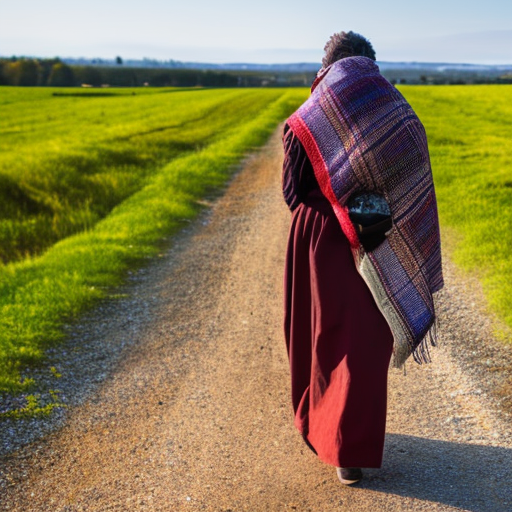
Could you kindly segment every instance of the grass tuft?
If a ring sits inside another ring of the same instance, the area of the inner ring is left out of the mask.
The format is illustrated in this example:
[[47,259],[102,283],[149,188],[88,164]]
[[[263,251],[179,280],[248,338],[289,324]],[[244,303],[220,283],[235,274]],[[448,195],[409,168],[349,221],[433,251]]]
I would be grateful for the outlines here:
[[30,394],[25,396],[26,404],[25,406],[3,412],[0,412],[0,419],[19,419],[37,417],[49,416],[55,408],[66,408],[65,404],[61,402],[58,390],[49,390],[50,401],[43,402],[40,394]]

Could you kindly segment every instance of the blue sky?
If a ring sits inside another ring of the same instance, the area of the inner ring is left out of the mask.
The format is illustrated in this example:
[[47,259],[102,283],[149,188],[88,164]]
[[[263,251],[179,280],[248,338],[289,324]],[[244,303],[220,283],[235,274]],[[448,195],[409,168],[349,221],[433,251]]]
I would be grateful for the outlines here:
[[113,58],[118,55],[124,58],[147,58],[216,62],[320,62],[324,44],[332,33],[342,30],[352,30],[362,33],[373,42],[379,60],[396,61],[452,62],[512,64],[512,0],[506,0],[365,0],[254,0],[247,2],[239,0],[0,0],[0,55],[31,55],[45,57],[92,57]]

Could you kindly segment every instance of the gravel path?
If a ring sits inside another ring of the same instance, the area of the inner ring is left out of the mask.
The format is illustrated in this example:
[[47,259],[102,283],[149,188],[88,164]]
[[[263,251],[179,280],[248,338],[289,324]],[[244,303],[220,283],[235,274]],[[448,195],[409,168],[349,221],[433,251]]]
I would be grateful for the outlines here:
[[[440,300],[442,346],[432,350],[432,365],[407,364],[407,374],[392,369],[385,461],[381,470],[367,470],[360,486],[347,488],[337,482],[334,469],[319,462],[303,443],[293,426],[287,361],[282,334],[282,273],[289,215],[280,197],[280,140],[277,132],[263,151],[252,158],[210,210],[176,237],[171,248],[137,274],[122,291],[127,297],[105,303],[79,325],[70,329],[70,342],[51,356],[63,376],[58,384],[71,408],[50,420],[0,424],[4,457],[0,461],[0,510],[33,511],[323,511],[445,511],[512,512],[512,444],[509,393],[512,352],[492,338],[490,322],[481,312],[478,288],[462,281],[448,264],[446,271],[447,288]],[[19,443],[33,440],[22,448]]]

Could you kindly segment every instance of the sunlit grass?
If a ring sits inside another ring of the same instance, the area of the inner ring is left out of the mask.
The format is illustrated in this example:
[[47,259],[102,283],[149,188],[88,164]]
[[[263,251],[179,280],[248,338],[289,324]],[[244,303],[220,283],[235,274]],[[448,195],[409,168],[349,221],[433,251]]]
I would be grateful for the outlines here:
[[[255,117],[282,93],[275,90],[174,90],[146,89],[108,90],[109,96],[89,96],[98,92],[72,96],[54,96],[55,89],[1,88],[0,100],[2,115],[0,119],[0,261],[8,262],[39,254],[60,239],[92,227],[118,204],[138,190],[168,161],[187,152],[195,152],[223,137],[225,132],[242,125]],[[75,89],[63,89],[58,94],[77,94]]]
[[512,326],[512,85],[487,85],[483,86],[449,86],[421,87],[403,86],[399,88],[413,106],[426,127],[433,166],[441,223],[456,235],[457,241],[452,251],[453,260],[461,268],[478,276],[482,282],[490,307],[508,326]]
[[[94,126],[95,112],[107,105],[92,105],[82,115],[91,117],[90,130],[80,140],[75,126],[66,127],[73,115],[43,129],[38,125],[45,122],[40,113],[32,117],[20,107],[20,127],[29,118],[36,133],[30,151],[19,141],[20,158],[25,164],[18,164],[16,173],[4,163],[14,162],[5,143],[2,147],[3,172],[15,183],[30,183],[26,189],[44,190],[53,215],[58,211],[63,218],[83,213],[86,220],[77,233],[48,246],[40,255],[0,265],[0,392],[19,392],[34,387],[29,370],[24,370],[25,380],[20,379],[20,371],[41,361],[47,348],[62,339],[62,323],[73,319],[122,280],[127,269],[145,257],[154,255],[161,240],[178,229],[184,219],[193,217],[200,209],[198,199],[225,183],[244,154],[263,143],[281,120],[288,116],[307,96],[307,90],[277,90],[195,91],[121,98],[115,97],[107,100],[136,102],[110,113],[105,131]],[[99,204],[94,197],[72,189],[90,179],[89,162],[95,169],[96,180],[117,194],[123,167],[115,165],[117,152],[123,156],[131,151],[135,160],[129,170],[136,175],[117,200],[109,203],[108,211],[96,212],[106,200],[101,194]],[[107,99],[64,98],[70,112],[77,109],[81,101],[103,102]],[[67,164],[56,169],[57,179],[47,162],[59,163],[59,154]],[[38,101],[30,101],[21,94],[20,99],[37,109]],[[162,149],[157,158],[151,153],[168,144],[172,150]],[[106,153],[110,155],[109,166],[103,164],[102,156]],[[73,208],[83,194],[85,198],[78,209]],[[142,158],[150,160],[151,164],[139,163]],[[76,198],[71,201],[65,196],[68,192]],[[42,96],[40,90],[34,90],[35,96]],[[135,112],[143,109],[142,119]],[[34,229],[35,236],[43,228]]]

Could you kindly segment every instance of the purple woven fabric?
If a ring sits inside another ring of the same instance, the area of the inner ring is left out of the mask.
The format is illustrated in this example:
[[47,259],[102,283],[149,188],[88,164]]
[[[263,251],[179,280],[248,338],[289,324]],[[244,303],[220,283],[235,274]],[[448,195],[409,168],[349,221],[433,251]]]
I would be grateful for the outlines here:
[[[340,60],[328,68],[315,84],[310,98],[288,119],[288,123],[305,148],[323,194],[329,199],[343,230],[352,245],[357,267],[372,292],[394,335],[394,365],[401,366],[412,352],[418,363],[428,359],[425,340],[435,324],[433,293],[442,288],[443,283],[437,207],[425,131],[414,111],[396,88],[383,78],[374,62],[366,57],[352,57]],[[390,206],[393,222],[393,226],[385,241],[370,253],[364,253],[348,215],[346,205],[351,195],[362,192],[373,192],[384,196]]]

